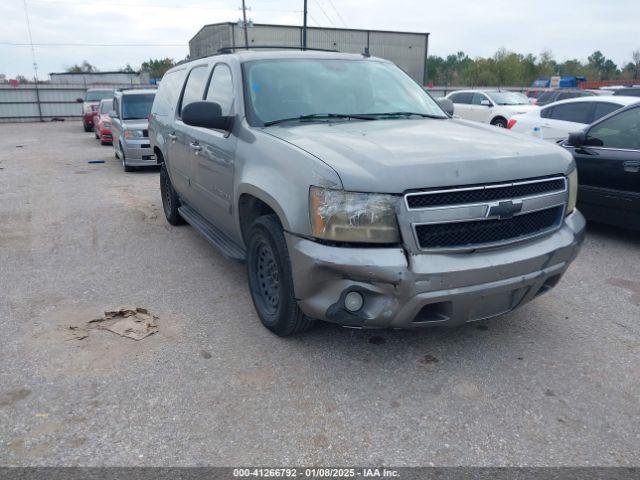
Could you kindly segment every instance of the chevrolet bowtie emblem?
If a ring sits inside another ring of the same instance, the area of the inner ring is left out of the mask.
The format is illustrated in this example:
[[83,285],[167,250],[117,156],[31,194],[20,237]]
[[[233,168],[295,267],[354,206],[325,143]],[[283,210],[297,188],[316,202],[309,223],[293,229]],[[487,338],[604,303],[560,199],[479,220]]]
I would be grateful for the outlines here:
[[512,201],[502,201],[495,204],[490,205],[488,210],[487,217],[497,217],[500,219],[508,219],[513,217],[514,215],[522,210],[522,202],[515,203]]

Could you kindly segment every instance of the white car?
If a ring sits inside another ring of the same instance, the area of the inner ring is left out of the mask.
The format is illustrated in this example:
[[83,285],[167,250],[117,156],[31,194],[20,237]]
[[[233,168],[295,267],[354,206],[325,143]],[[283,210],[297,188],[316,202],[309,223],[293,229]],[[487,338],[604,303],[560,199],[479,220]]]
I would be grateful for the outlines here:
[[540,108],[530,104],[524,95],[517,94],[513,92],[494,90],[462,90],[453,92],[446,97],[454,103],[454,114],[463,119],[492,124],[502,128],[506,128],[509,120],[513,115],[522,114],[539,109]]
[[574,98],[553,103],[545,106],[540,109],[523,114],[514,116],[508,121],[508,127],[511,131],[527,134],[553,142],[558,142],[567,138],[570,133],[581,130],[590,124],[614,111],[631,104],[640,102],[640,97],[610,96],[593,96]]

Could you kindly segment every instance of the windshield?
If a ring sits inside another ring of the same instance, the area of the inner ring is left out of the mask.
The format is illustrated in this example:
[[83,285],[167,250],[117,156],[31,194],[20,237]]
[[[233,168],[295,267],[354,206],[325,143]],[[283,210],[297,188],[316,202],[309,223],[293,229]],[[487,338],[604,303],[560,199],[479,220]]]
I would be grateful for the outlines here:
[[149,116],[155,95],[156,94],[131,94],[122,96],[122,120],[141,119],[145,119]]
[[487,94],[496,104],[501,105],[520,105],[529,104],[529,103],[525,96],[512,92],[487,92]]
[[113,110],[113,100],[111,99],[107,99],[109,100],[105,100],[101,101],[100,108],[100,113],[102,114],[106,114]]
[[92,91],[87,91],[85,97],[85,102],[97,102],[103,99],[113,97],[113,90],[96,90]]
[[440,118],[448,118],[441,108],[424,90],[399,68],[385,62],[364,60],[322,59],[285,59],[281,60],[264,60],[248,62],[243,65],[245,88],[247,96],[249,123],[255,126],[261,126],[269,122],[309,115],[335,114],[345,116],[352,115],[356,116],[403,112],[407,112]]

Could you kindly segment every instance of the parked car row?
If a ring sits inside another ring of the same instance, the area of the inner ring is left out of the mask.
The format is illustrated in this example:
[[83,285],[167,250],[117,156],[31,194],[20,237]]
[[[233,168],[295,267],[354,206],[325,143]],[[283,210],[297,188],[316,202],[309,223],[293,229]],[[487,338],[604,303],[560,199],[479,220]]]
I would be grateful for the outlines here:
[[86,132],[93,130],[96,138],[104,145],[109,144],[113,145],[115,157],[121,160],[124,171],[128,172],[137,167],[156,165],[156,159],[151,149],[148,134],[148,120],[156,93],[156,89],[147,89],[88,89],[84,98],[77,100],[83,102],[83,127]]

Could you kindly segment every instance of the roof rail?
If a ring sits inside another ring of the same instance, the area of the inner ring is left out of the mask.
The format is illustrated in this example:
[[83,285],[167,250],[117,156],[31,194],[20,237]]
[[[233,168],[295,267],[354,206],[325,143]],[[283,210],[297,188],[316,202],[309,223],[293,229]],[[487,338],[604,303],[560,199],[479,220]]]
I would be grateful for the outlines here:
[[221,54],[225,54],[232,53],[236,50],[270,49],[295,50],[307,51],[306,50],[312,51],[333,52],[339,52],[338,50],[332,49],[311,48],[307,47],[306,48],[294,46],[280,46],[258,45],[253,45],[249,47],[241,46],[231,46],[223,47],[217,50],[217,53]]

